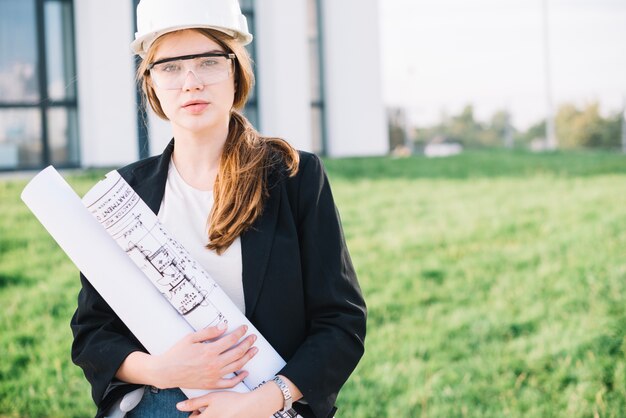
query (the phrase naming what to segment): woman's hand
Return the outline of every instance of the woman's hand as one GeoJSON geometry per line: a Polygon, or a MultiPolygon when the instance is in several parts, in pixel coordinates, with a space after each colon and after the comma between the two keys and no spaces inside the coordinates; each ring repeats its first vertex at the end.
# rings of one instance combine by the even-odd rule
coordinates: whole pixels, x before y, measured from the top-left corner
{"type": "Polygon", "coordinates": [[[252,402],[250,393],[244,393],[220,391],[207,394],[200,397],[181,402],[176,407],[181,411],[188,412],[192,412],[191,417],[248,418],[255,418],[253,417],[266,418],[272,415],[270,413],[259,413],[258,409],[252,402]]]}
{"type": "Polygon", "coordinates": [[[247,331],[247,326],[241,326],[228,335],[223,335],[226,328],[210,327],[190,334],[182,339],[163,354],[152,356],[145,353],[135,352],[131,353],[122,364],[116,375],[121,380],[131,383],[147,384],[160,388],[181,387],[199,389],[223,389],[232,388],[243,380],[248,374],[244,371],[231,378],[223,378],[229,374],[242,370],[246,363],[257,353],[258,349],[252,346],[256,339],[256,335],[251,335],[240,341],[247,331]]]}
{"type": "Polygon", "coordinates": [[[283,400],[282,394],[278,388],[274,390],[268,385],[264,385],[259,388],[249,393],[228,392],[226,391],[214,392],[178,403],[177,407],[180,411],[193,412],[189,417],[207,418],[211,417],[230,418],[266,418],[272,416],[273,413],[281,409],[283,400]]]}
{"type": "MultiPolygon", "coordinates": [[[[253,391],[246,393],[229,392],[225,391],[214,392],[178,403],[177,407],[180,411],[193,412],[189,417],[207,418],[211,417],[242,418],[267,418],[284,407],[284,399],[281,389],[273,382],[266,382],[253,391]]],[[[289,387],[294,401],[301,399],[302,395],[300,391],[289,379],[281,375],[281,377],[289,387]]]]}
{"type": "Polygon", "coordinates": [[[239,341],[247,331],[247,326],[241,326],[228,335],[223,335],[225,328],[212,327],[204,329],[188,335],[163,354],[155,357],[155,362],[162,380],[161,385],[154,385],[162,388],[181,387],[199,389],[222,389],[231,388],[240,382],[247,376],[247,372],[243,372],[233,378],[222,378],[224,376],[241,370],[244,366],[259,350],[251,345],[257,340],[255,335],[250,335],[240,342],[239,341]]]}

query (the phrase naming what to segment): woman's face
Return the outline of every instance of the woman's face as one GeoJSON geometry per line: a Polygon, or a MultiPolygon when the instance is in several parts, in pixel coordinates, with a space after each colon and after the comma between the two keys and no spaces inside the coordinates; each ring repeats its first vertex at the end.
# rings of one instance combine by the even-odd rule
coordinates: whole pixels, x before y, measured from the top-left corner
{"type": "MultiPolygon", "coordinates": [[[[183,133],[198,134],[216,132],[227,132],[235,91],[233,75],[234,71],[224,80],[208,85],[204,84],[189,70],[184,77],[184,81],[181,88],[172,90],[159,87],[153,79],[153,87],[165,114],[173,125],[174,134],[183,133]]],[[[187,30],[165,34],[157,48],[152,62],[175,57],[206,53],[221,53],[226,52],[218,43],[196,31],[187,30]]],[[[187,64],[193,61],[182,61],[187,64]]]]}

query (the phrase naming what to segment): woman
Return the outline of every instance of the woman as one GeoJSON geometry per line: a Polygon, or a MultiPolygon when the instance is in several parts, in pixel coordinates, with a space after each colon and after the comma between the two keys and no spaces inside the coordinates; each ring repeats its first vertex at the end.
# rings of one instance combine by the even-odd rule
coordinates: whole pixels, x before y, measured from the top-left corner
{"type": "Polygon", "coordinates": [[[296,151],[284,140],[260,136],[241,113],[253,82],[252,68],[244,45],[250,38],[235,0],[221,13],[218,9],[230,2],[142,0],[138,8],[138,33],[133,49],[144,58],[137,73],[148,101],[157,115],[171,122],[174,137],[163,153],[118,170],[156,214],[164,225],[203,266],[287,363],[274,380],[247,394],[225,391],[246,378],[245,365],[256,352],[253,335],[242,339],[246,329],[229,330],[210,328],[193,333],[159,356],[149,354],[83,276],[77,311],[72,320],[74,339],[71,355],[92,385],[92,393],[100,417],[125,394],[145,384],[148,388],[139,404],[127,417],[187,416],[188,412],[204,417],[267,417],[291,404],[304,417],[332,417],[337,394],[362,356],[365,333],[365,306],[348,253],[328,182],[319,159],[311,154],[296,151]],[[187,402],[178,387],[218,390],[187,402]],[[142,32],[142,19],[152,25],[142,32]],[[224,14],[234,13],[236,18],[224,20],[224,14]],[[239,371],[236,377],[225,379],[224,375],[239,371]]]}

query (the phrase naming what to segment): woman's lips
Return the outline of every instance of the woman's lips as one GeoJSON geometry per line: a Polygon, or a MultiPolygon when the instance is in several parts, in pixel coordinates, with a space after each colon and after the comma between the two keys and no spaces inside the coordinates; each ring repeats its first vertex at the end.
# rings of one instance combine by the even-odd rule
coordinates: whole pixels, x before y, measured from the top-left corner
{"type": "Polygon", "coordinates": [[[191,101],[184,104],[183,104],[182,108],[189,112],[193,114],[197,114],[203,112],[209,104],[208,102],[202,101],[191,101]]]}

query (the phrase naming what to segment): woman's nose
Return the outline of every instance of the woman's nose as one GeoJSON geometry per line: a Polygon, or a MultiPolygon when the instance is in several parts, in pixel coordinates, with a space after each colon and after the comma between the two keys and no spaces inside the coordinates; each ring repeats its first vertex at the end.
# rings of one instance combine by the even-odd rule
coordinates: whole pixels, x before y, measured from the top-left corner
{"type": "Polygon", "coordinates": [[[186,74],[183,86],[184,91],[185,90],[199,90],[203,89],[204,85],[204,84],[191,69],[186,74]]]}

